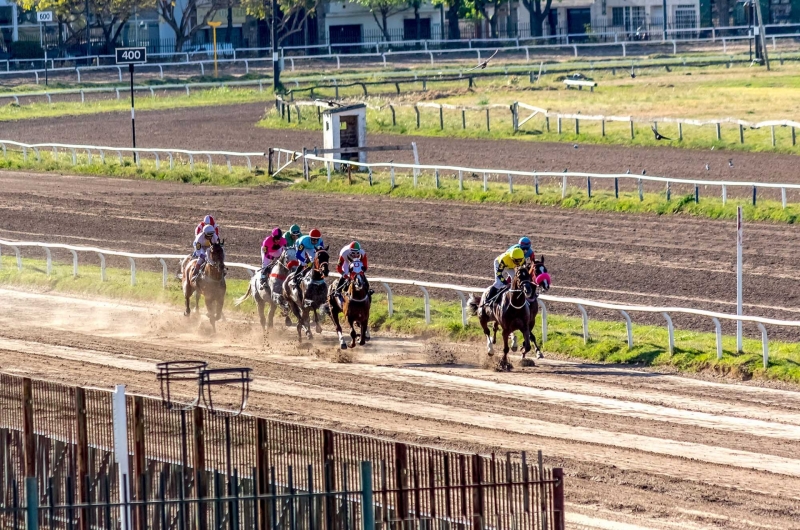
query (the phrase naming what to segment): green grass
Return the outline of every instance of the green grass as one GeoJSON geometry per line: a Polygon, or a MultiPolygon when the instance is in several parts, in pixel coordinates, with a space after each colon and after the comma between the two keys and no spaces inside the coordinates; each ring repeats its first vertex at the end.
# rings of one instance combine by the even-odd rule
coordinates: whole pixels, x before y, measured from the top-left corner
{"type": "MultiPolygon", "coordinates": [[[[735,337],[725,336],[723,342],[724,354],[721,360],[716,359],[715,334],[675,330],[675,352],[671,357],[666,350],[667,332],[663,326],[633,325],[634,349],[627,349],[625,323],[591,320],[589,326],[591,340],[584,345],[580,318],[552,314],[552,307],[548,320],[548,340],[543,346],[544,351],[597,362],[671,367],[688,372],[710,371],[740,379],[756,378],[800,383],[800,344],[771,341],[769,367],[763,369],[760,340],[744,339],[744,354],[735,353],[735,337]]],[[[73,278],[71,264],[54,262],[51,275],[47,277],[44,259],[23,258],[23,271],[17,271],[15,257],[4,246],[0,272],[0,285],[56,292],[172,305],[178,313],[183,302],[179,284],[171,269],[167,288],[162,288],[162,274],[145,270],[140,260],[136,286],[130,286],[130,273],[128,269],[107,267],[107,281],[101,283],[99,267],[95,265],[80,265],[78,278],[73,278]]],[[[385,297],[376,294],[371,315],[371,325],[376,334],[389,332],[441,338],[449,340],[474,342],[476,351],[484,352],[483,334],[473,316],[465,328],[461,323],[461,309],[459,303],[434,299],[431,303],[432,325],[424,323],[424,308],[421,299],[404,296],[394,296],[394,313],[389,317],[385,297]]],[[[233,308],[231,301],[246,291],[246,280],[230,279],[225,310],[250,314],[255,310],[250,300],[238,308],[233,308]]],[[[537,327],[537,337],[541,338],[541,330],[537,327]]]]}
{"type": "MultiPolygon", "coordinates": [[[[158,92],[156,98],[139,91],[136,96],[136,110],[154,110],[222,105],[230,105],[272,100],[272,92],[265,87],[264,92],[260,92],[257,88],[232,88],[226,87],[195,90],[188,95],[180,91],[158,92]]],[[[84,115],[127,110],[131,107],[128,97],[123,97],[119,100],[113,99],[96,99],[97,95],[87,94],[85,103],[77,102],[54,102],[49,105],[46,101],[20,105],[11,102],[0,106],[0,121],[4,121],[84,115]]]]}
{"type": "MultiPolygon", "coordinates": [[[[792,95],[800,88],[800,64],[786,64],[769,72],[739,67],[673,68],[671,72],[652,70],[632,80],[624,68],[615,72],[578,70],[600,83],[593,93],[588,90],[567,90],[562,83],[564,75],[548,75],[540,84],[531,85],[526,76],[510,74],[504,78],[478,80],[476,89],[466,90],[466,82],[450,83],[458,88],[439,86],[425,94],[391,97],[370,97],[367,102],[372,106],[399,105],[421,100],[437,103],[478,107],[497,104],[507,106],[517,101],[544,108],[551,112],[599,115],[631,116],[646,120],[658,121],[665,117],[702,119],[733,118],[755,122],[771,119],[800,119],[800,100],[792,95]]],[[[444,110],[442,128],[437,108],[420,108],[420,122],[417,128],[415,109],[407,106],[395,106],[395,122],[388,106],[380,110],[371,107],[367,112],[368,130],[375,132],[429,136],[498,139],[512,138],[537,141],[644,146],[674,146],[698,149],[714,148],[738,151],[764,151],[798,154],[800,147],[792,145],[790,129],[777,127],[776,146],[772,146],[770,129],[744,130],[745,143],[740,143],[738,124],[723,124],[719,141],[713,125],[684,125],[682,142],[676,124],[659,123],[659,132],[674,140],[657,142],[650,130],[650,123],[636,123],[632,140],[628,122],[607,122],[604,136],[599,121],[581,121],[576,135],[574,120],[563,120],[560,135],[556,117],[550,117],[549,127],[541,114],[526,123],[517,132],[513,131],[511,111],[504,108],[490,109],[490,123],[487,131],[485,110],[466,111],[466,127],[459,110],[444,110]]],[[[321,128],[312,109],[304,107],[299,123],[295,111],[289,124],[275,112],[270,110],[259,125],[264,127],[317,130],[321,128]]],[[[332,89],[315,91],[315,97],[334,97],[332,89]]],[[[520,109],[520,122],[530,113],[520,109]]]]}
{"type": "MultiPolygon", "coordinates": [[[[684,214],[715,219],[732,219],[736,217],[737,206],[742,204],[744,217],[748,220],[795,224],[800,218],[800,204],[790,202],[784,210],[779,200],[760,198],[754,207],[750,199],[729,197],[723,206],[719,187],[701,188],[699,204],[694,202],[693,190],[686,187],[682,189],[673,184],[671,201],[667,201],[664,193],[644,193],[642,202],[635,191],[621,191],[617,200],[612,191],[594,191],[590,199],[585,188],[569,187],[563,199],[559,179],[542,177],[538,196],[533,185],[518,184],[522,181],[531,181],[532,177],[516,177],[512,194],[509,190],[505,175],[493,175],[487,191],[483,190],[482,175],[465,175],[463,192],[459,190],[457,180],[453,175],[441,175],[438,189],[431,174],[419,175],[416,188],[411,175],[396,173],[395,178],[396,187],[391,188],[389,174],[373,173],[373,185],[369,184],[367,176],[362,173],[353,174],[351,184],[340,174],[332,175],[332,181],[328,183],[325,173],[312,171],[312,178],[307,182],[299,178],[290,189],[302,191],[373,195],[422,199],[453,200],[472,203],[490,203],[519,205],[532,204],[586,210],[665,215],[684,214]]],[[[620,179],[620,188],[635,189],[633,180],[620,179]]],[[[610,182],[602,183],[595,179],[592,186],[610,186],[610,182]]],[[[761,190],[762,195],[769,193],[779,196],[775,190],[761,190]]],[[[585,179],[573,178],[572,183],[579,181],[585,186],[585,179]]],[[[295,175],[287,172],[286,177],[295,175]]]]}
{"type": "Polygon", "coordinates": [[[14,170],[63,173],[81,175],[171,181],[193,184],[202,184],[222,186],[247,186],[272,184],[277,181],[269,176],[257,166],[264,161],[252,159],[253,171],[240,166],[232,166],[230,171],[218,161],[209,169],[205,157],[195,157],[193,169],[187,156],[174,155],[174,169],[169,169],[169,160],[166,154],[162,153],[158,169],[152,154],[142,154],[138,167],[131,156],[123,156],[121,164],[116,152],[110,151],[105,152],[105,163],[101,162],[99,153],[95,150],[90,161],[86,152],[76,154],[76,164],[72,165],[72,155],[68,152],[60,151],[57,158],[51,150],[40,149],[40,160],[36,159],[35,151],[28,149],[27,161],[21,151],[11,151],[9,146],[6,157],[0,159],[0,170],[14,170]]]}

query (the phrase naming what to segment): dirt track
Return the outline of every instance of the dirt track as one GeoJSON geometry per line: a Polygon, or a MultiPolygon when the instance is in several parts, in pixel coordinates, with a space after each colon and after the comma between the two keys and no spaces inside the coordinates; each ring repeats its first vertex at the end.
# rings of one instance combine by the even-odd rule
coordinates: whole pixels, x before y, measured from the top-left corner
{"type": "MultiPolygon", "coordinates": [[[[440,366],[431,346],[398,338],[378,338],[358,355],[356,364],[334,364],[322,359],[336,346],[332,336],[319,338],[311,350],[298,352],[278,331],[265,338],[247,322],[227,321],[218,335],[203,345],[203,356],[216,366],[246,364],[255,369],[251,409],[270,416],[476,451],[544,450],[548,465],[563,465],[568,473],[569,521],[572,527],[619,528],[621,521],[632,525],[629,530],[676,528],[800,528],[800,460],[795,459],[800,432],[800,393],[739,385],[726,385],[616,367],[545,361],[537,368],[499,374],[478,368],[473,348],[454,350],[462,360],[458,365],[440,366]]],[[[155,393],[154,362],[198,356],[197,337],[205,335],[195,319],[187,320],[167,309],[0,290],[0,370],[30,374],[75,384],[106,386],[125,381],[131,391],[155,393]]]]}
{"type": "MultiPolygon", "coordinates": [[[[222,225],[230,260],[257,263],[259,243],[269,227],[299,221],[305,229],[318,225],[335,251],[352,238],[360,239],[369,251],[374,274],[480,286],[488,283],[492,259],[519,234],[531,233],[538,253],[544,255],[555,284],[552,294],[637,303],[695,307],[735,312],[735,232],[733,223],[686,217],[663,217],[599,213],[549,208],[481,205],[290,192],[280,188],[230,189],[190,186],[162,182],[4,173],[0,173],[0,225],[4,237],[22,240],[57,241],[148,253],[185,251],[191,241],[192,227],[207,211],[216,214],[222,225]]],[[[761,224],[746,227],[745,309],[748,313],[796,319],[800,305],[800,256],[795,252],[800,236],[796,226],[761,224]]],[[[712,331],[710,320],[675,316],[676,326],[712,331]]],[[[659,316],[633,315],[636,320],[663,323],[659,316]]],[[[788,336],[772,326],[770,337],[788,336]]]]}
{"type": "MultiPolygon", "coordinates": [[[[577,150],[570,144],[497,140],[493,141],[464,139],[399,136],[370,134],[369,145],[407,144],[414,140],[418,143],[421,163],[460,164],[470,167],[527,170],[558,171],[564,170],[606,173],[625,172],[628,168],[636,175],[647,169],[648,174],[688,179],[716,179],[800,182],[797,170],[798,156],[766,153],[734,153],[723,151],[697,151],[667,147],[655,148],[581,145],[577,150]],[[734,159],[734,169],[727,166],[730,158],[734,159]],[[710,171],[704,169],[708,162],[710,171]]],[[[265,151],[269,146],[296,149],[323,145],[321,132],[262,129],[255,126],[272,102],[239,105],[137,112],[136,121],[138,147],[149,147],[246,151],[265,151]]],[[[14,122],[0,122],[0,138],[32,143],[51,142],[91,145],[126,146],[130,144],[130,120],[128,111],[84,116],[37,119],[14,122]]],[[[412,161],[408,153],[393,153],[391,157],[378,158],[379,154],[373,154],[373,160],[412,161]]],[[[717,195],[718,190],[702,190],[717,195]]],[[[780,196],[773,193],[770,197],[774,199],[780,196]]]]}

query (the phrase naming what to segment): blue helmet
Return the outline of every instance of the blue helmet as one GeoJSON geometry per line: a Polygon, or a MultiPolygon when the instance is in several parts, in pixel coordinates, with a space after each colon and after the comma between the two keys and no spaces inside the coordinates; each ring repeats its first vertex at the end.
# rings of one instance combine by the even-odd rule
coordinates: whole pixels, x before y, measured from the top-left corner
{"type": "Polygon", "coordinates": [[[530,239],[527,237],[522,237],[519,241],[519,246],[524,250],[530,249],[532,244],[530,239]]]}

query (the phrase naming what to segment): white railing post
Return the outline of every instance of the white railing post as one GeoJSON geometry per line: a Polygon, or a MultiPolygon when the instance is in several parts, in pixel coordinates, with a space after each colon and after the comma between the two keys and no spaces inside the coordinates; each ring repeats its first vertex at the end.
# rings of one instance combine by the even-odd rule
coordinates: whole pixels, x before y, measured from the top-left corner
{"type": "Polygon", "coordinates": [[[668,331],[668,351],[670,356],[672,356],[674,352],[674,328],[672,320],[668,313],[664,312],[662,314],[665,319],[666,319],[667,323],[668,331]]]}
{"type": "MultiPolygon", "coordinates": [[[[125,391],[125,385],[117,385],[112,395],[112,413],[114,453],[118,468],[119,501],[121,505],[127,506],[130,501],[130,491],[129,482],[130,474],[129,465],[130,461],[128,443],[127,420],[127,407],[125,391]]],[[[120,516],[121,530],[129,530],[128,523],[131,519],[129,506],[126,514],[120,509],[120,516]]]]}
{"type": "Polygon", "coordinates": [[[582,315],[583,331],[584,344],[587,344],[590,338],[589,336],[588,323],[588,315],[585,309],[582,304],[577,304],[577,306],[580,311],[582,315]]]}
{"type": "Polygon", "coordinates": [[[388,283],[384,282],[380,282],[387,291],[388,317],[392,317],[394,309],[393,306],[393,293],[388,283]]]}
{"type": "Polygon", "coordinates": [[[463,191],[463,172],[464,171],[460,170],[458,172],[458,177],[459,191],[463,191]]]}
{"type": "Polygon", "coordinates": [[[547,340],[548,323],[547,321],[548,313],[547,308],[544,302],[540,299],[538,299],[538,303],[540,307],[542,316],[541,320],[542,322],[541,326],[542,328],[542,343],[546,342],[547,340]]]}
{"type": "Polygon", "coordinates": [[[163,272],[162,275],[162,286],[165,290],[167,288],[168,280],[168,268],[166,263],[164,259],[163,258],[159,258],[159,262],[161,263],[163,272]]]}
{"type": "Polygon", "coordinates": [[[45,246],[44,248],[46,255],[46,273],[48,277],[51,275],[52,267],[52,257],[51,252],[49,248],[45,246]]]}
{"type": "Polygon", "coordinates": [[[77,279],[78,273],[78,255],[76,251],[72,249],[69,249],[73,257],[73,277],[77,279]]]}
{"type": "Polygon", "coordinates": [[[721,326],[720,322],[716,317],[712,317],[712,320],[715,326],[716,341],[716,345],[717,359],[721,360],[723,355],[722,334],[721,326]]]}
{"type": "Polygon", "coordinates": [[[22,272],[22,262],[21,255],[20,251],[18,247],[12,245],[13,250],[14,248],[17,265],[18,271],[22,272]]]}
{"type": "Polygon", "coordinates": [[[769,348],[767,332],[765,326],[761,323],[757,323],[757,328],[761,331],[762,337],[762,354],[763,368],[766,369],[768,368],[769,358],[769,348]]]}
{"type": "Polygon", "coordinates": [[[101,278],[101,282],[105,282],[107,278],[106,277],[106,264],[105,257],[102,253],[98,253],[100,260],[101,278]]]}
{"type": "Polygon", "coordinates": [[[460,300],[461,306],[462,326],[465,327],[467,326],[468,317],[467,310],[467,301],[464,295],[461,291],[455,291],[458,296],[460,300]]]}
{"type": "Polygon", "coordinates": [[[428,326],[431,322],[430,311],[430,297],[428,292],[426,288],[422,286],[418,285],[417,287],[423,292],[424,297],[425,317],[425,321],[428,326]]]}
{"type": "Polygon", "coordinates": [[[633,339],[632,322],[630,317],[626,311],[620,310],[621,315],[622,315],[626,322],[627,340],[629,350],[633,348],[633,339]]]}
{"type": "Polygon", "coordinates": [[[131,285],[134,286],[136,285],[136,268],[135,261],[133,257],[128,257],[130,263],[131,271],[131,285]]]}
{"type": "Polygon", "coordinates": [[[486,172],[483,172],[483,191],[486,192],[488,191],[488,177],[486,172]]]}

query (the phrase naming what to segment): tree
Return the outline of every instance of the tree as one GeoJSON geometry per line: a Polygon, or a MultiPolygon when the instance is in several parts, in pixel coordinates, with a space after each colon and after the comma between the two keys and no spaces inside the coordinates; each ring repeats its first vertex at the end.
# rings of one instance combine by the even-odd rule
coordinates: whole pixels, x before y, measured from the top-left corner
{"type": "Polygon", "coordinates": [[[388,21],[389,17],[402,12],[408,9],[408,5],[407,0],[355,0],[355,2],[369,10],[384,36],[385,40],[390,41],[391,39],[388,29],[388,21]]]}
{"type": "Polygon", "coordinates": [[[161,18],[173,31],[175,35],[175,52],[182,51],[185,43],[190,41],[198,31],[206,27],[209,21],[213,19],[218,10],[227,7],[227,0],[156,0],[156,9],[161,18]],[[203,12],[203,18],[198,17],[198,12],[203,12]]]}
{"type": "Polygon", "coordinates": [[[522,0],[523,5],[529,12],[530,29],[531,37],[539,37],[543,35],[543,23],[548,19],[551,8],[552,0],[545,0],[543,8],[542,4],[543,4],[542,0],[522,0]]]}
{"type": "MultiPolygon", "coordinates": [[[[277,24],[278,46],[293,34],[303,31],[309,18],[316,14],[317,0],[278,0],[279,10],[277,24]]],[[[241,4],[249,15],[259,20],[265,20],[270,30],[272,29],[272,0],[242,0],[241,4]]]]}
{"type": "Polygon", "coordinates": [[[476,9],[489,23],[491,35],[492,38],[498,38],[498,33],[497,28],[498,16],[501,6],[508,0],[475,0],[476,9]],[[491,18],[488,14],[490,8],[492,8],[492,13],[491,18]]]}
{"type": "MultiPolygon", "coordinates": [[[[89,0],[89,12],[91,13],[90,28],[99,28],[102,33],[106,50],[116,47],[120,35],[129,19],[133,14],[135,10],[149,7],[147,0],[89,0]]],[[[57,21],[67,27],[68,39],[73,39],[78,36],[86,34],[86,0],[21,0],[17,3],[24,9],[40,11],[48,10],[53,11],[57,21]]]]}

